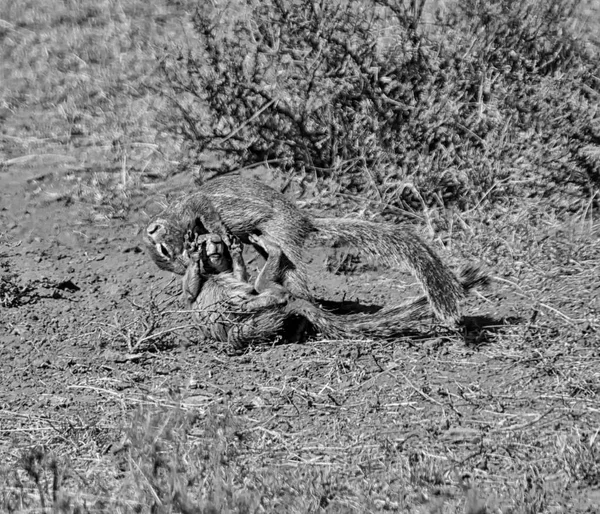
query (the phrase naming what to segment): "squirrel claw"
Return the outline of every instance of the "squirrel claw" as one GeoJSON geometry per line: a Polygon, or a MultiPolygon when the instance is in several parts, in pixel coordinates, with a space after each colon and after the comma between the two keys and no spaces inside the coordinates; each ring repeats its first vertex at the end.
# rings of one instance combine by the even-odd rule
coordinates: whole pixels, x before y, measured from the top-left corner
{"type": "Polygon", "coordinates": [[[252,233],[247,236],[247,237],[250,243],[255,244],[261,244],[261,238],[259,235],[252,233]]]}
{"type": "Polygon", "coordinates": [[[238,237],[232,236],[231,237],[230,242],[228,246],[231,254],[238,254],[242,252],[243,250],[243,246],[241,242],[238,237]]]}

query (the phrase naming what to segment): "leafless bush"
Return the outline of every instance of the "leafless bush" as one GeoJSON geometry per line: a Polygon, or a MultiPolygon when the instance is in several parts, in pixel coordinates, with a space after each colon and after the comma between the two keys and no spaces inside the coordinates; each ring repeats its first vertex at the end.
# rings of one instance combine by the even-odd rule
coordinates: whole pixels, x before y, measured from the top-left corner
{"type": "Polygon", "coordinates": [[[546,193],[563,180],[574,184],[579,195],[598,180],[597,161],[590,160],[582,149],[598,143],[597,84],[592,74],[600,62],[570,33],[568,24],[578,1],[558,0],[542,4],[532,1],[497,0],[459,3],[424,31],[419,24],[425,2],[394,2],[386,0],[365,0],[361,2],[232,0],[217,6],[202,2],[193,19],[198,42],[165,61],[163,69],[170,85],[170,96],[182,113],[182,131],[193,149],[187,163],[206,164],[207,156],[218,157],[217,172],[258,163],[271,163],[283,171],[334,179],[349,193],[370,191],[387,203],[405,208],[457,203],[461,208],[506,194],[507,184],[527,182],[530,191],[546,193]]]}

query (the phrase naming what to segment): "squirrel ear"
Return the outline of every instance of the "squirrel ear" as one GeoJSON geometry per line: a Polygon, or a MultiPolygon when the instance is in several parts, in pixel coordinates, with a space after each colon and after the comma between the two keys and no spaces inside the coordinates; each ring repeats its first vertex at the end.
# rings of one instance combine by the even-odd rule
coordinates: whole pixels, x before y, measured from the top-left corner
{"type": "Polygon", "coordinates": [[[154,241],[155,240],[165,235],[167,231],[166,229],[164,220],[160,219],[156,219],[149,224],[146,228],[145,235],[150,239],[154,241]]]}

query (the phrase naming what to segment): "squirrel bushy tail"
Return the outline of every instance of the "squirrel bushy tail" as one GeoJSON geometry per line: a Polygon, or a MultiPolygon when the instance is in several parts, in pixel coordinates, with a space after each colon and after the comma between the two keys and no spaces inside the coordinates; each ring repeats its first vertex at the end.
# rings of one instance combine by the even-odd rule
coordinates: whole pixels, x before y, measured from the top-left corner
{"type": "MultiPolygon", "coordinates": [[[[373,314],[356,314],[341,316],[345,321],[344,327],[352,327],[352,332],[375,337],[392,337],[410,331],[412,323],[421,322],[431,315],[430,307],[427,296],[422,296],[389,308],[385,308],[373,314]]],[[[461,273],[459,285],[464,296],[468,295],[474,287],[487,287],[490,282],[489,277],[481,272],[480,267],[467,267],[461,273]]]]}
{"type": "Polygon", "coordinates": [[[464,290],[457,278],[428,245],[423,242],[416,234],[406,227],[345,218],[314,218],[313,223],[319,235],[335,238],[353,246],[363,253],[393,266],[404,265],[413,273],[422,286],[434,312],[441,320],[451,324],[458,322],[460,318],[459,302],[464,296],[464,290]]]}
{"type": "MultiPolygon", "coordinates": [[[[415,323],[423,322],[427,317],[431,316],[431,308],[427,296],[422,296],[389,308],[385,308],[375,313],[367,314],[358,314],[336,315],[322,309],[303,299],[296,299],[287,304],[287,311],[304,317],[321,333],[326,337],[337,339],[356,337],[390,338],[401,335],[405,335],[416,328],[415,323]]],[[[467,295],[474,287],[486,287],[489,283],[489,277],[483,274],[478,267],[468,267],[462,271],[460,279],[457,283],[463,295],[467,295]]]]}

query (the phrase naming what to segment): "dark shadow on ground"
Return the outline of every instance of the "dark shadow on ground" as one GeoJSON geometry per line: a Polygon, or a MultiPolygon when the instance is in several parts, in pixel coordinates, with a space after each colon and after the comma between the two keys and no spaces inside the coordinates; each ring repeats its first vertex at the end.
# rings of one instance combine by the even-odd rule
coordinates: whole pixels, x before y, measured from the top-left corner
{"type": "Polygon", "coordinates": [[[337,315],[358,314],[360,313],[365,314],[372,314],[379,311],[384,307],[377,305],[369,305],[354,301],[338,301],[323,299],[315,299],[315,304],[322,308],[322,309],[337,315]]]}
{"type": "Polygon", "coordinates": [[[480,316],[465,316],[461,321],[460,325],[466,345],[470,347],[478,347],[489,344],[494,340],[493,336],[503,329],[510,325],[517,325],[523,323],[523,318],[515,316],[501,317],[500,318],[486,315],[480,316]]]}

